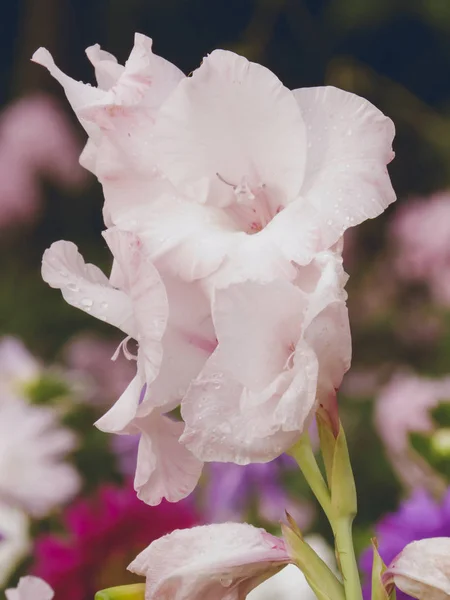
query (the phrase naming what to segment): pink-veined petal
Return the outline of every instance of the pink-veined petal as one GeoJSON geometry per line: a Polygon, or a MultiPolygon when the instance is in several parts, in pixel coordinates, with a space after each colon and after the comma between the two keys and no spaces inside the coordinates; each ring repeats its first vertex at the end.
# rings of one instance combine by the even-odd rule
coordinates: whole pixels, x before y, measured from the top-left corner
{"type": "Polygon", "coordinates": [[[155,541],[136,558],[128,567],[132,572],[146,576],[146,600],[155,600],[166,598],[173,600],[242,600],[257,585],[275,573],[291,560],[283,541],[269,534],[248,524],[224,523],[177,530],[155,541]]]}
{"type": "Polygon", "coordinates": [[[119,328],[127,334],[133,336],[137,335],[134,325],[132,303],[130,298],[123,292],[112,287],[107,278],[98,267],[84,261],[75,244],[65,241],[58,241],[45,251],[42,262],[42,277],[51,287],[60,289],[65,300],[71,305],[87,312],[93,316],[119,328]]]}
{"type": "Polygon", "coordinates": [[[157,505],[164,498],[171,502],[176,502],[188,496],[194,489],[200,477],[203,465],[186,447],[179,443],[179,439],[183,431],[184,426],[182,422],[172,420],[155,410],[142,417],[138,417],[133,421],[133,425],[141,434],[139,446],[135,479],[134,484],[139,498],[149,505],[157,505]]]}
{"type": "Polygon", "coordinates": [[[304,179],[301,194],[319,213],[322,249],[327,249],[339,239],[347,228],[379,215],[396,197],[392,187],[386,166],[393,158],[392,143],[395,132],[394,124],[368,101],[354,94],[333,87],[300,88],[293,93],[301,109],[307,127],[308,149],[304,179]]]}
{"type": "Polygon", "coordinates": [[[210,54],[192,76],[183,80],[163,105],[157,120],[155,137],[161,151],[160,164],[173,183],[195,200],[199,184],[206,186],[211,203],[223,206],[237,201],[233,188],[245,182],[251,190],[265,185],[282,202],[296,196],[301,186],[305,159],[306,143],[305,130],[301,114],[291,92],[283,86],[277,77],[267,69],[231,52],[216,50],[210,54]]]}
{"type": "Polygon", "coordinates": [[[152,47],[152,39],[136,32],[134,46],[126,63],[122,76],[118,81],[115,91],[124,104],[134,104],[141,101],[144,106],[157,110],[184,77],[184,74],[174,65],[160,56],[153,54],[152,47]]]}

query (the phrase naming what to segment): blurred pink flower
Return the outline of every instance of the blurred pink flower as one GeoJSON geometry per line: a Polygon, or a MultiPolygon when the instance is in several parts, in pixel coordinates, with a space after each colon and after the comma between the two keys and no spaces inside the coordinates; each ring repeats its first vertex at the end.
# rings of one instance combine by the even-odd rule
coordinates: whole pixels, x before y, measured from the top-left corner
{"type": "Polygon", "coordinates": [[[133,377],[135,370],[133,363],[127,360],[123,354],[119,354],[113,363],[112,358],[119,343],[89,333],[77,336],[67,343],[64,350],[65,361],[71,371],[71,375],[78,381],[82,380],[86,382],[86,386],[84,397],[95,404],[105,404],[110,403],[122,394],[133,377]]]}
{"type": "Polygon", "coordinates": [[[197,519],[189,502],[182,502],[175,505],[164,502],[157,507],[150,507],[138,500],[131,484],[129,483],[122,488],[109,485],[102,487],[94,497],[77,501],[69,508],[64,517],[66,534],[44,534],[37,538],[31,572],[47,581],[55,591],[55,597],[67,600],[77,600],[93,598],[96,591],[107,587],[129,583],[136,581],[135,576],[128,582],[125,567],[149,542],[175,529],[191,527],[196,524],[197,519]]]}
{"type": "Polygon", "coordinates": [[[421,281],[427,284],[434,299],[438,302],[445,305],[450,304],[450,192],[443,191],[435,194],[426,199],[413,199],[399,207],[392,221],[390,234],[397,247],[396,270],[403,279],[413,281],[421,281]]]}
{"type": "Polygon", "coordinates": [[[450,376],[439,380],[429,379],[406,373],[396,375],[380,393],[375,405],[375,424],[399,477],[407,487],[429,486],[434,484],[437,476],[425,462],[412,448],[409,442],[409,433],[414,432],[428,433],[432,431],[434,427],[429,411],[440,403],[450,399],[450,376]]]}
{"type": "Polygon", "coordinates": [[[78,162],[80,146],[68,118],[53,98],[43,95],[33,95],[18,100],[5,109],[0,116],[0,227],[4,227],[13,222],[25,222],[32,221],[38,211],[40,198],[39,177],[46,177],[58,185],[67,187],[80,185],[85,181],[86,175],[78,162]]]}

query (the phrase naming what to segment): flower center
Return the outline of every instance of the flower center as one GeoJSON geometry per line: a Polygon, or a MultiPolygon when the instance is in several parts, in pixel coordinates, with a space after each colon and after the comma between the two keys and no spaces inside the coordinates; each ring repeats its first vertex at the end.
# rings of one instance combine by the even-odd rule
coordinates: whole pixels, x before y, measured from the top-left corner
{"type": "Polygon", "coordinates": [[[263,230],[273,218],[283,207],[275,205],[264,183],[251,186],[245,176],[241,180],[237,185],[226,180],[217,172],[217,176],[224,184],[233,188],[234,193],[236,200],[232,205],[224,208],[228,215],[231,216],[241,230],[250,235],[257,233],[263,230]]]}

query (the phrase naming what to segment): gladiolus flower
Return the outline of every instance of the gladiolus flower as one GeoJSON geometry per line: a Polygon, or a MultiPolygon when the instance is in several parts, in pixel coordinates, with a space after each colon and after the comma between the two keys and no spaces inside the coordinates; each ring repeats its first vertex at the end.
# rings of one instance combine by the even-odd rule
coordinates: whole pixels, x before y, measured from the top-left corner
{"type": "Polygon", "coordinates": [[[225,523],[221,524],[195,527],[185,530],[178,530],[155,541],[130,564],[129,569],[133,572],[146,577],[146,600],[158,600],[164,598],[175,600],[193,600],[201,597],[205,600],[238,600],[246,597],[251,590],[292,560],[282,540],[248,524],[225,523]]]}
{"type": "Polygon", "coordinates": [[[104,89],[86,86],[61,73],[46,50],[40,48],[32,59],[45,66],[63,86],[68,98],[90,138],[83,156],[83,163],[95,172],[104,185],[106,222],[139,233],[155,259],[162,260],[187,280],[216,274],[216,285],[251,278],[265,281],[281,274],[296,277],[291,261],[307,265],[315,253],[336,243],[348,227],[378,215],[395,199],[385,165],[393,158],[391,146],[394,130],[393,123],[366,100],[332,87],[289,90],[267,69],[231,52],[215,50],[190,77],[185,77],[174,66],[152,53],[152,41],[136,34],[135,45],[125,68],[117,66],[112,56],[87,49],[104,89]]]}
{"type": "Polygon", "coordinates": [[[182,403],[182,414],[187,426],[182,440],[200,460],[242,463],[270,461],[286,451],[295,443],[308,424],[318,403],[326,405],[333,398],[350,363],[351,350],[350,335],[343,285],[346,280],[340,258],[330,253],[320,257],[305,271],[299,270],[297,285],[281,280],[264,285],[257,283],[241,283],[217,292],[213,304],[213,318],[219,345],[200,374],[192,383],[182,403]]]}
{"type": "Polygon", "coordinates": [[[402,591],[419,600],[445,600],[450,597],[450,538],[430,538],[409,543],[403,550],[391,563],[383,576],[383,581],[386,586],[394,584],[402,591]]]}

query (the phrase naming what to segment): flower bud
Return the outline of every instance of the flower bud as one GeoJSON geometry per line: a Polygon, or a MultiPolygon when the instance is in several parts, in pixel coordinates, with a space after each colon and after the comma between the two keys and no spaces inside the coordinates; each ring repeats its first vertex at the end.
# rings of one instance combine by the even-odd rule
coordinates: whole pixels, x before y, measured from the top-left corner
{"type": "Polygon", "coordinates": [[[409,595],[420,600],[445,600],[450,598],[450,538],[430,538],[410,543],[403,550],[391,563],[383,576],[383,584],[394,583],[400,590],[409,595]]]}

